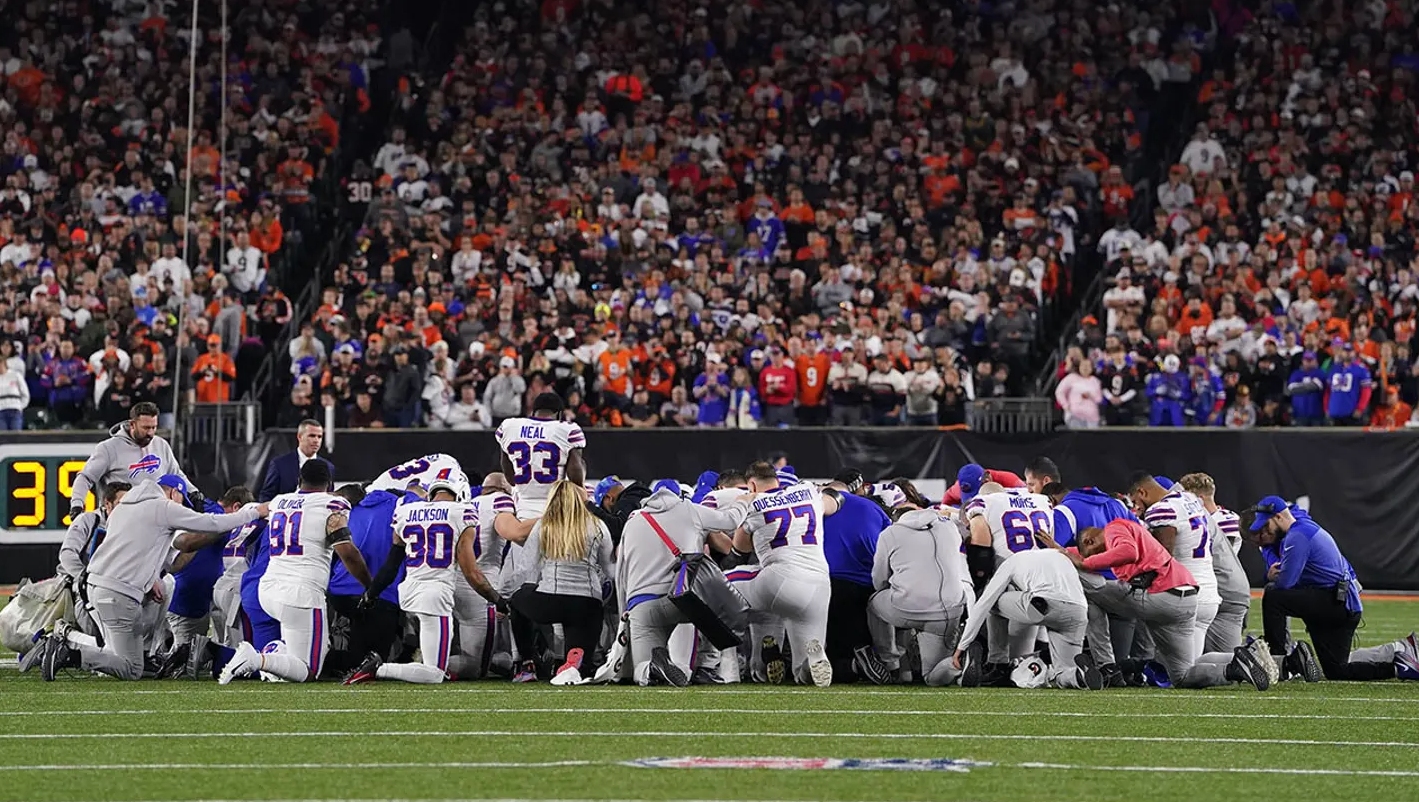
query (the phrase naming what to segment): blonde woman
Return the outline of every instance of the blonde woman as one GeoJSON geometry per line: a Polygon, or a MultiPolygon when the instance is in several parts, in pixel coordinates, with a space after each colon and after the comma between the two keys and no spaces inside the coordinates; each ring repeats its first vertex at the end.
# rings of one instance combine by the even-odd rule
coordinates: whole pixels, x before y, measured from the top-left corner
{"type": "Polygon", "coordinates": [[[612,564],[613,544],[607,527],[591,513],[586,503],[584,489],[574,482],[563,480],[556,482],[541,518],[534,526],[524,547],[534,561],[528,573],[537,577],[536,584],[526,584],[511,596],[512,628],[519,655],[524,656],[513,682],[536,681],[536,665],[528,656],[541,653],[536,640],[539,625],[562,624],[567,648],[566,662],[557,670],[554,680],[561,684],[580,680],[583,659],[593,651],[600,638],[603,616],[603,588],[614,576],[612,564]]]}

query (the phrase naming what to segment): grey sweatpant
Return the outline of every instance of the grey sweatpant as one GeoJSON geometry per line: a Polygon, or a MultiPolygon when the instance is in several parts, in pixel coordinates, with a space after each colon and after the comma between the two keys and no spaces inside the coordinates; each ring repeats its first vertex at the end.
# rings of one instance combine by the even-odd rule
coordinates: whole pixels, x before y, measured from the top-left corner
{"type": "Polygon", "coordinates": [[[650,677],[649,669],[653,650],[657,648],[668,648],[671,633],[679,625],[689,621],[668,598],[657,598],[639,603],[628,612],[630,649],[634,680],[641,685],[649,685],[650,677]]]}
{"type": "Polygon", "coordinates": [[[868,626],[875,648],[889,666],[899,665],[902,655],[896,640],[896,629],[904,629],[916,632],[923,673],[927,686],[939,687],[952,684],[961,673],[953,667],[952,661],[965,609],[964,605],[957,605],[943,609],[942,615],[928,620],[905,613],[893,606],[890,591],[878,591],[870,598],[868,608],[868,626]]]}
{"type": "Polygon", "coordinates": [[[87,592],[93,615],[100,629],[105,645],[99,648],[89,636],[74,637],[71,633],[69,644],[81,653],[83,669],[97,671],[119,679],[128,680],[141,680],[144,666],[143,647],[144,634],[142,630],[143,606],[141,602],[103,588],[90,585],[87,592]]]}
{"type": "Polygon", "coordinates": [[[1231,684],[1226,677],[1226,668],[1233,658],[1233,653],[1207,653],[1194,660],[1195,647],[1193,633],[1197,601],[1196,594],[1184,597],[1168,592],[1152,593],[1137,591],[1119,580],[1108,580],[1096,574],[1081,573],[1080,577],[1089,605],[1088,638],[1096,663],[1102,666],[1115,663],[1108,620],[1108,614],[1135,619],[1146,624],[1154,642],[1155,659],[1164,664],[1173,687],[1202,688],[1231,684]]]}
{"type": "Polygon", "coordinates": [[[1221,652],[1230,651],[1241,645],[1246,617],[1249,611],[1251,600],[1249,582],[1237,557],[1225,541],[1213,545],[1213,566],[1222,603],[1206,634],[1203,652],[1221,652]]]}
{"type": "Polygon", "coordinates": [[[1033,594],[1020,591],[1009,591],[1001,594],[992,613],[1010,621],[1012,629],[1017,625],[1033,628],[1042,626],[1048,635],[1051,664],[1049,676],[1049,685],[1060,688],[1079,688],[1076,659],[1083,649],[1083,643],[1089,620],[1087,608],[1074,603],[1042,599],[1046,610],[1042,611],[1033,603],[1033,594]]]}

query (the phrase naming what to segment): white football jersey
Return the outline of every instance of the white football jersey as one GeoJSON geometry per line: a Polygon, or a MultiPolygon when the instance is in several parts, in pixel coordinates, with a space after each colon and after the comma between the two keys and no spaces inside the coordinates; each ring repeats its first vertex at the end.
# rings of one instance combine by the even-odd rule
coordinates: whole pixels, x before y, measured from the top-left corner
{"type": "Polygon", "coordinates": [[[1211,554],[1214,525],[1200,499],[1194,494],[1174,488],[1159,501],[1148,508],[1144,516],[1144,524],[1150,528],[1173,527],[1177,533],[1172,552],[1174,558],[1191,572],[1198,585],[1200,596],[1217,595],[1217,587],[1211,554]]]}
{"type": "Polygon", "coordinates": [[[415,459],[389,469],[368,486],[368,490],[382,490],[401,493],[414,482],[426,486],[436,479],[445,479],[463,472],[459,461],[448,454],[436,453],[415,459]]]}
{"type": "Polygon", "coordinates": [[[1040,547],[1033,533],[1037,531],[1053,535],[1053,515],[1052,504],[1047,496],[1021,491],[1000,492],[987,495],[978,495],[965,505],[964,509],[967,519],[982,517],[990,530],[993,548],[999,561],[1003,561],[1015,553],[1027,551],[1040,547]]]}
{"type": "Polygon", "coordinates": [[[469,503],[455,501],[420,501],[404,504],[396,509],[393,522],[394,531],[405,545],[405,577],[399,586],[400,608],[408,612],[439,616],[452,615],[455,582],[463,580],[455,559],[455,548],[459,537],[466,528],[476,525],[475,509],[469,503]]]}
{"type": "Polygon", "coordinates": [[[1238,513],[1225,508],[1220,507],[1210,515],[1219,533],[1227,542],[1234,554],[1239,553],[1242,542],[1240,531],[1240,518],[1238,513]]]}
{"type": "Polygon", "coordinates": [[[755,499],[743,526],[751,535],[759,563],[763,568],[776,564],[785,564],[827,576],[828,568],[822,545],[823,504],[821,491],[813,485],[801,482],[779,488],[755,499]]]}
{"type": "Polygon", "coordinates": [[[495,524],[496,518],[503,513],[515,514],[515,506],[511,496],[500,492],[492,492],[480,496],[471,502],[470,507],[475,513],[476,537],[472,545],[477,565],[494,588],[498,587],[503,564],[513,544],[497,535],[495,524]]]}
{"type": "Polygon", "coordinates": [[[246,571],[249,566],[244,546],[255,530],[265,524],[264,520],[258,519],[228,533],[227,540],[223,549],[223,576],[234,576],[239,578],[246,571]]]}
{"type": "Polygon", "coordinates": [[[496,439],[503,454],[507,456],[512,466],[512,472],[507,478],[513,484],[519,517],[538,515],[544,510],[553,485],[566,477],[566,465],[572,451],[586,446],[585,436],[579,425],[574,422],[528,418],[509,418],[501,423],[496,432],[496,439]]]}
{"type": "Polygon", "coordinates": [[[736,500],[750,492],[745,488],[723,488],[710,491],[700,503],[704,506],[714,509],[718,509],[729,506],[736,500]]]}
{"type": "Polygon", "coordinates": [[[892,482],[876,482],[868,485],[863,492],[863,496],[876,497],[885,506],[889,509],[894,509],[906,503],[906,496],[899,486],[892,482]]]}
{"type": "Polygon", "coordinates": [[[323,607],[330,576],[332,549],[327,540],[327,526],[330,515],[350,512],[351,506],[347,500],[331,493],[299,491],[278,496],[270,502],[270,512],[266,528],[270,559],[268,567],[261,581],[263,586],[278,584],[296,593],[288,603],[298,606],[323,607]]]}

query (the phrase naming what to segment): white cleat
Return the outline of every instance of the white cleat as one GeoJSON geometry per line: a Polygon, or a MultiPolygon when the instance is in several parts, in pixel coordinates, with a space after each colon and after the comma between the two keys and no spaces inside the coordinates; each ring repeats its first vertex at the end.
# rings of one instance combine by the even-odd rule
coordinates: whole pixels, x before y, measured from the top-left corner
{"type": "Polygon", "coordinates": [[[833,676],[832,664],[826,657],[824,649],[820,641],[816,639],[811,639],[807,642],[805,651],[809,669],[814,683],[817,687],[827,687],[831,685],[833,676]]]}
{"type": "Polygon", "coordinates": [[[234,678],[249,676],[258,672],[262,663],[262,656],[248,642],[242,642],[237,648],[234,656],[223,669],[218,678],[218,684],[223,685],[229,684],[234,678]]]}

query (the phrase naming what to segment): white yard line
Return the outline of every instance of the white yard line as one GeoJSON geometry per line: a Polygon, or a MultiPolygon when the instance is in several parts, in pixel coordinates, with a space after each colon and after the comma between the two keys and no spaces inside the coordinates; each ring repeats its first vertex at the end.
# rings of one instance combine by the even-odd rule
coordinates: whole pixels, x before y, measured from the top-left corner
{"type": "MultiPolygon", "coordinates": [[[[485,687],[440,687],[434,692],[423,686],[406,688],[393,685],[374,687],[309,686],[253,687],[247,685],[231,686],[232,697],[257,694],[344,694],[379,693],[393,690],[397,693],[424,694],[435,692],[441,694],[511,695],[523,698],[537,694],[554,694],[564,699],[569,694],[623,694],[627,697],[654,694],[679,694],[683,698],[704,698],[731,696],[812,696],[829,701],[835,696],[947,698],[954,696],[976,700],[997,697],[1028,697],[1042,702],[1052,695],[1050,691],[991,689],[938,689],[920,688],[913,690],[866,689],[824,690],[769,686],[705,686],[703,693],[675,688],[581,687],[573,688],[510,686],[498,687],[490,683],[485,687]]],[[[1419,705],[1419,696],[1402,697],[1331,696],[1327,695],[1188,690],[1137,689],[1109,689],[1099,698],[1120,699],[1165,699],[1169,702],[1258,702],[1270,704],[1291,700],[1330,702],[1401,704],[1419,705]]],[[[84,686],[84,696],[181,695],[187,690],[114,687],[117,682],[105,680],[99,686],[84,686]]],[[[29,682],[31,678],[17,676],[10,680],[0,679],[0,684],[29,682]]]]}
{"type": "Polygon", "coordinates": [[[1328,776],[1395,777],[1419,777],[1419,771],[1409,770],[1372,770],[1316,769],[1273,767],[1199,767],[1177,766],[1109,766],[1041,763],[1022,763],[1018,764],[995,764],[1004,768],[1116,772],[1159,773],[1205,773],[1328,776]]]}
{"type": "Polygon", "coordinates": [[[837,740],[915,740],[1038,741],[1042,738],[1059,737],[1075,741],[1093,741],[1145,743],[1213,743],[1419,749],[1419,742],[1206,737],[1202,742],[1196,737],[1103,735],[985,734],[955,733],[855,733],[747,731],[697,732],[675,731],[584,731],[452,730],[422,731],[382,731],[377,732],[365,731],[255,732],[68,733],[0,733],[0,740],[107,740],[161,738],[165,739],[259,737],[266,739],[367,737],[375,735],[382,739],[402,737],[506,737],[529,738],[559,737],[580,738],[584,737],[682,739],[711,738],[783,738],[837,740]]]}
{"type": "MultiPolygon", "coordinates": [[[[780,715],[933,716],[1019,717],[1019,711],[965,709],[903,710],[822,708],[736,708],[546,707],[540,708],[524,707],[475,708],[467,707],[384,707],[282,708],[254,708],[171,710],[149,709],[28,711],[0,711],[0,718],[52,716],[247,715],[322,714],[334,715],[405,714],[440,714],[463,715],[498,714],[632,714],[665,715],[706,714],[721,715],[780,715]]],[[[1314,720],[1333,721],[1339,718],[1349,721],[1419,721],[1419,716],[1372,716],[1303,714],[1233,713],[1202,712],[1190,713],[1042,711],[1036,710],[1032,715],[1093,719],[1152,719],[1157,718],[1251,720],[1314,720]]]]}

